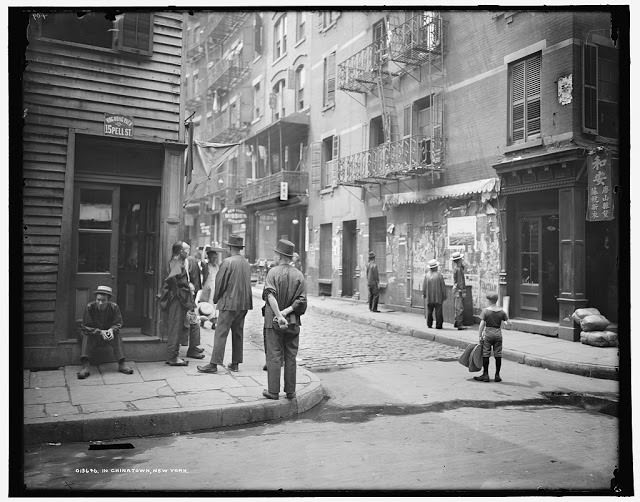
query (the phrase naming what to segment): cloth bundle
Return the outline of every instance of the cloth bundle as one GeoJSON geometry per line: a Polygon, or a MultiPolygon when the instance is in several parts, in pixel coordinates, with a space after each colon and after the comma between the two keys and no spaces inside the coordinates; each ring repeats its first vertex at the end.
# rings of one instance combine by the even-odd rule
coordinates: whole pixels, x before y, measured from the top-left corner
{"type": "Polygon", "coordinates": [[[458,360],[458,362],[469,369],[469,372],[476,372],[482,370],[482,346],[479,344],[469,344],[465,349],[462,354],[458,360]]]}

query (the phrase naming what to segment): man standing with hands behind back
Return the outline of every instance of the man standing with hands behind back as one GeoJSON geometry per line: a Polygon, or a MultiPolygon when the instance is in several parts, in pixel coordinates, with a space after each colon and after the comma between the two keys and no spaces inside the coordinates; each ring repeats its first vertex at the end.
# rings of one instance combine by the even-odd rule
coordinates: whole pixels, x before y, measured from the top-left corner
{"type": "Polygon", "coordinates": [[[232,335],[232,361],[228,366],[229,371],[237,372],[239,363],[243,363],[243,335],[244,321],[248,310],[252,309],[251,275],[249,262],[239,253],[244,246],[242,237],[235,235],[229,235],[229,241],[224,243],[229,247],[231,255],[223,261],[216,275],[213,303],[217,304],[219,313],[214,338],[214,345],[210,363],[203,366],[197,366],[197,370],[202,373],[217,373],[217,365],[222,365],[228,333],[231,328],[232,335]]]}

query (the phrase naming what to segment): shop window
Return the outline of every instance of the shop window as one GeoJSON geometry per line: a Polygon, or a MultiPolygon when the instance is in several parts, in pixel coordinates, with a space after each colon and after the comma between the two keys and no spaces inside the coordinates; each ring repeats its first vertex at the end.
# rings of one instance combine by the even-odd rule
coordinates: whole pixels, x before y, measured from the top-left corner
{"type": "Polygon", "coordinates": [[[82,189],[80,193],[78,224],[78,272],[108,272],[110,268],[110,252],[112,228],[112,190],[94,190],[82,189]]]}
{"type": "Polygon", "coordinates": [[[619,133],[618,128],[618,110],[619,78],[618,51],[613,48],[590,44],[584,44],[583,52],[583,132],[610,138],[617,138],[619,133]]]}
{"type": "Polygon", "coordinates": [[[153,44],[153,13],[126,13],[119,16],[115,21],[107,19],[105,13],[96,12],[74,13],[50,13],[39,16],[37,23],[37,34],[42,37],[89,46],[106,48],[139,55],[151,55],[153,44]]]}
{"type": "Polygon", "coordinates": [[[323,106],[328,107],[335,104],[336,74],[336,53],[333,52],[324,58],[323,79],[323,106]]]}
{"type": "Polygon", "coordinates": [[[541,56],[539,52],[538,54],[511,64],[509,68],[509,97],[510,103],[509,114],[509,142],[513,144],[529,141],[540,137],[541,129],[541,56]]]}

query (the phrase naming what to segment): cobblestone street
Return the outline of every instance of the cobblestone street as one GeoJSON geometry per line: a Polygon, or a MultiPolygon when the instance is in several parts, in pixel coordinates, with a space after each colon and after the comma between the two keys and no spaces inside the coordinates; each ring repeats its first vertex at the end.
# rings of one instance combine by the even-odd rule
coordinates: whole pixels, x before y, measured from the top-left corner
{"type": "MultiPolygon", "coordinates": [[[[302,318],[303,325],[301,329],[298,357],[298,364],[312,371],[354,367],[373,362],[407,360],[455,360],[461,353],[460,349],[435,342],[389,332],[383,329],[330,317],[309,310],[302,318]]],[[[251,342],[263,347],[262,332],[263,319],[260,314],[261,303],[256,302],[253,310],[248,313],[245,323],[245,334],[248,334],[251,342]]]]}

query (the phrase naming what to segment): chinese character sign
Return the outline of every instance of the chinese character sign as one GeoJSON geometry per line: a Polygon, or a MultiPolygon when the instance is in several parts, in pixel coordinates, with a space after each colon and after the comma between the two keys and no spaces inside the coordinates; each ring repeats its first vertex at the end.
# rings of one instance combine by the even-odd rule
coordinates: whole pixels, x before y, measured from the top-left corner
{"type": "Polygon", "coordinates": [[[609,221],[614,219],[613,197],[611,179],[611,159],[608,153],[597,152],[588,157],[588,196],[586,221],[609,221]]]}

